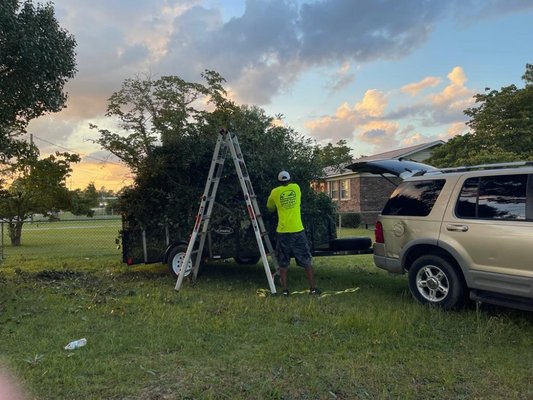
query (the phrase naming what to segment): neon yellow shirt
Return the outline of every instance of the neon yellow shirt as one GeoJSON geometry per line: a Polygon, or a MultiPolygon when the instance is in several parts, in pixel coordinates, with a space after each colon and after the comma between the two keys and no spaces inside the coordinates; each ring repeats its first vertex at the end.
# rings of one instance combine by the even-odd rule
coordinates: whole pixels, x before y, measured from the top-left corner
{"type": "Polygon", "coordinates": [[[278,221],[277,232],[282,233],[290,233],[299,232],[304,229],[301,218],[300,208],[301,202],[301,190],[297,183],[289,183],[291,184],[279,186],[273,189],[270,194],[267,201],[267,209],[272,212],[277,209],[278,217],[278,221]]]}

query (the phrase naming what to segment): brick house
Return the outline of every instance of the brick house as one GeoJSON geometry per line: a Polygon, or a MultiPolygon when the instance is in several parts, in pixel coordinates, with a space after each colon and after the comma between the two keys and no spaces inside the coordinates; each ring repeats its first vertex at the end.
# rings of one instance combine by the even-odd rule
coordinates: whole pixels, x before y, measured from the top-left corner
{"type": "MultiPolygon", "coordinates": [[[[394,176],[384,176],[367,173],[359,173],[346,169],[339,170],[328,167],[325,171],[325,177],[323,181],[315,185],[315,190],[326,193],[333,199],[337,206],[337,212],[341,213],[348,212],[355,212],[361,214],[362,223],[366,225],[373,225],[378,215],[392,192],[401,179],[394,176]]],[[[443,144],[442,140],[431,142],[403,148],[353,160],[350,164],[366,161],[388,159],[406,159],[419,162],[423,162],[429,158],[435,148],[443,144]]]]}

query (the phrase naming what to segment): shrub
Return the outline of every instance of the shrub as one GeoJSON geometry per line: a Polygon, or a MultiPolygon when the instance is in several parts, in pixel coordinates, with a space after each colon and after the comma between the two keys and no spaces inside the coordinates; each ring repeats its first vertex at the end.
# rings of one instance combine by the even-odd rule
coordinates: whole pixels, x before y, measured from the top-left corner
{"type": "Polygon", "coordinates": [[[337,227],[342,226],[340,227],[351,228],[357,228],[360,226],[361,222],[361,215],[358,213],[338,213],[337,216],[336,221],[337,227]]]}

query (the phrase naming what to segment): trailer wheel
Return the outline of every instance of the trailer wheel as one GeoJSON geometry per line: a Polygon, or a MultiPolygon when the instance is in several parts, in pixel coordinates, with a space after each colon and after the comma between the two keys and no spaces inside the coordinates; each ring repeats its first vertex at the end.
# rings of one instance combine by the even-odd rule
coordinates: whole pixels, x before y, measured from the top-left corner
{"type": "Polygon", "coordinates": [[[260,259],[260,257],[258,256],[253,256],[249,257],[234,257],[234,259],[237,264],[244,265],[253,265],[257,264],[260,259]]]}
{"type": "MultiPolygon", "coordinates": [[[[174,277],[178,278],[186,253],[187,249],[187,245],[181,244],[183,245],[179,245],[172,249],[168,258],[168,266],[170,270],[174,277]]],[[[193,258],[192,256],[187,265],[184,276],[188,276],[192,272],[193,266],[193,258]]]]}

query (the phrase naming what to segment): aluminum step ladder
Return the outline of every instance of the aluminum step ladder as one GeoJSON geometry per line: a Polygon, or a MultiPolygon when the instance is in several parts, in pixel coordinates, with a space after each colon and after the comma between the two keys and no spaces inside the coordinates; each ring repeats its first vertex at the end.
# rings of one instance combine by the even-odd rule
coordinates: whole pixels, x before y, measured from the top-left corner
{"type": "Polygon", "coordinates": [[[221,177],[224,164],[229,150],[232,157],[242,190],[248,213],[252,224],[271,293],[276,295],[276,290],[273,277],[278,273],[279,268],[271,242],[263,220],[246,166],[237,135],[222,128],[216,143],[206,184],[193,230],[175,287],[176,292],[180,290],[188,265],[193,255],[195,255],[192,280],[196,280],[208,231],[208,227],[221,177]],[[269,256],[276,272],[272,273],[267,256],[269,256]]]}

